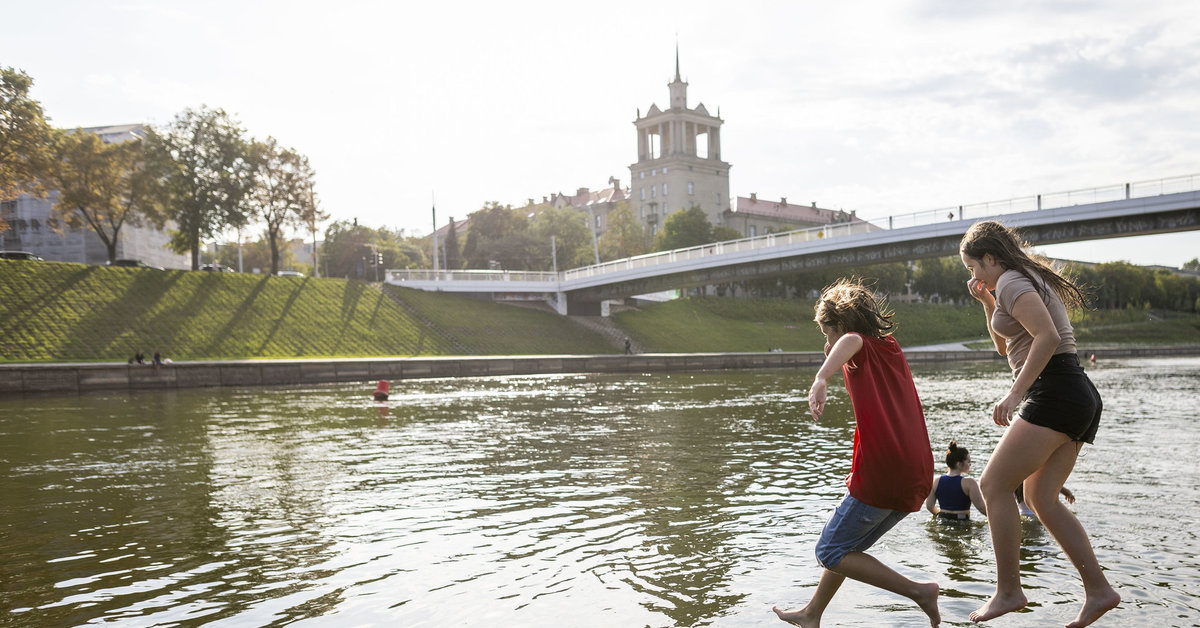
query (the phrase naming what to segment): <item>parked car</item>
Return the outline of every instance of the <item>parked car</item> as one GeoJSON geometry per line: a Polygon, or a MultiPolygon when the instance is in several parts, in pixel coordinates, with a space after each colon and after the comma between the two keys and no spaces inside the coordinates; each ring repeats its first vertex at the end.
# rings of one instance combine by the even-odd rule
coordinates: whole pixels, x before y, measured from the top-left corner
{"type": "Polygon", "coordinates": [[[160,270],[165,270],[161,267],[147,264],[140,260],[134,259],[118,259],[105,263],[109,266],[122,267],[145,268],[160,270]]]}
{"type": "Polygon", "coordinates": [[[282,270],[277,273],[277,276],[285,277],[304,277],[304,274],[302,272],[291,270],[282,270]]]}
{"type": "Polygon", "coordinates": [[[0,259],[35,261],[44,261],[43,258],[27,251],[0,251],[0,259]]]}
{"type": "Polygon", "coordinates": [[[219,272],[229,272],[231,273],[236,271],[230,267],[219,264],[205,264],[200,267],[200,271],[219,272]]]}

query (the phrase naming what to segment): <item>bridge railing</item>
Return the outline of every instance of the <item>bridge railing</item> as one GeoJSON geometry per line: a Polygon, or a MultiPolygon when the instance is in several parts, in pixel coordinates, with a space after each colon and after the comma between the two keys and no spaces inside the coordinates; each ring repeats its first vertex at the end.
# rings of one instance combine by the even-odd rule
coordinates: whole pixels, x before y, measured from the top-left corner
{"type": "Polygon", "coordinates": [[[553,272],[539,271],[464,270],[444,270],[434,271],[430,269],[390,269],[385,272],[389,282],[417,281],[493,281],[516,282],[554,282],[559,280],[559,275],[553,272]]]}
{"type": "Polygon", "coordinates": [[[1153,180],[1089,188],[995,201],[970,204],[889,216],[872,220],[881,226],[892,229],[926,225],[952,220],[974,220],[1015,213],[1137,198],[1144,198],[1168,194],[1200,190],[1200,174],[1194,174],[1153,180]]]}
{"type": "Polygon", "coordinates": [[[560,274],[564,280],[587,278],[614,272],[643,268],[725,254],[789,244],[814,241],[879,230],[878,226],[862,220],[853,222],[828,225],[793,231],[707,244],[681,249],[647,254],[564,271],[560,274]]]}
{"type": "Polygon", "coordinates": [[[935,224],[955,220],[973,220],[1015,213],[1200,190],[1200,173],[1176,177],[1075,190],[949,207],[829,225],[647,254],[559,272],[468,270],[443,271],[421,270],[386,270],[389,281],[473,281],[550,282],[584,278],[741,251],[834,238],[884,229],[894,229],[935,224]]]}

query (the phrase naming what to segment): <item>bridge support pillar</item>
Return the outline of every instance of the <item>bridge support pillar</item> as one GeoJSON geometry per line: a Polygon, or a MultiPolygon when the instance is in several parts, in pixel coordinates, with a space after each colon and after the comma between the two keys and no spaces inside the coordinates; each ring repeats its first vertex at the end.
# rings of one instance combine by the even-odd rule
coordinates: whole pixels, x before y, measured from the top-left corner
{"type": "Polygon", "coordinates": [[[602,301],[598,300],[592,301],[586,301],[566,294],[564,298],[560,299],[560,303],[565,304],[566,312],[560,312],[567,315],[586,316],[600,316],[603,314],[602,309],[602,301]]]}

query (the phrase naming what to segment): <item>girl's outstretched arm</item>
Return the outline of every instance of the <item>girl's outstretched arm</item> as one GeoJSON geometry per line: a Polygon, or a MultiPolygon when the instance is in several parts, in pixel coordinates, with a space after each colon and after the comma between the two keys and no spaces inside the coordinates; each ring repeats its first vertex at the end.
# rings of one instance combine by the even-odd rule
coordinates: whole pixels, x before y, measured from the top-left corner
{"type": "Polygon", "coordinates": [[[813,418],[818,421],[823,413],[827,394],[828,380],[836,373],[862,348],[863,342],[862,337],[855,333],[841,335],[829,350],[826,359],[820,368],[810,389],[808,400],[813,418]]]}

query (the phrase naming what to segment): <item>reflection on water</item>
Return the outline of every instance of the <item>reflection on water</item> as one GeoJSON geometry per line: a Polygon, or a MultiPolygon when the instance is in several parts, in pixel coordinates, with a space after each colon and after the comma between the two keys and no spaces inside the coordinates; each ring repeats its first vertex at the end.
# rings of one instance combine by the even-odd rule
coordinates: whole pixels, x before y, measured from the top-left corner
{"type": "MultiPolygon", "coordinates": [[[[0,625],[73,625],[101,621],[133,626],[212,623],[218,625],[774,626],[773,603],[791,607],[807,600],[821,573],[812,554],[816,537],[840,497],[849,462],[853,423],[845,390],[835,390],[825,420],[816,425],[802,412],[810,370],[614,376],[574,375],[397,382],[390,402],[373,402],[368,384],[289,389],[201,390],[0,401],[0,613],[0,625]]],[[[1200,359],[1113,361],[1090,370],[1106,400],[1106,418],[1095,447],[1086,448],[1071,482],[1078,513],[1126,603],[1112,617],[1122,625],[1193,626],[1200,615],[1200,565],[1194,520],[1200,511],[1199,443],[1193,407],[1200,388],[1200,359]]],[[[992,590],[991,550],[986,522],[957,526],[932,521],[923,511],[907,518],[877,545],[877,556],[908,575],[941,583],[944,625],[959,627],[992,590]]],[[[1001,433],[984,414],[1005,388],[1007,375],[997,363],[916,368],[935,453],[952,438],[969,447],[980,471],[1001,433]]],[[[1076,574],[1039,523],[1026,521],[1022,565],[1032,609],[988,625],[1060,625],[1073,618],[1082,597],[1076,574]]],[[[929,625],[906,599],[848,582],[828,610],[827,621],[840,626],[929,625]]]]}

